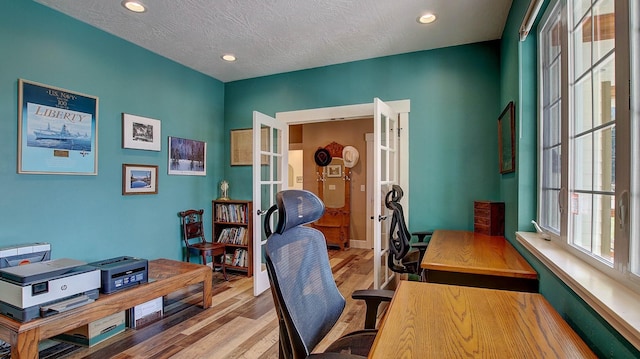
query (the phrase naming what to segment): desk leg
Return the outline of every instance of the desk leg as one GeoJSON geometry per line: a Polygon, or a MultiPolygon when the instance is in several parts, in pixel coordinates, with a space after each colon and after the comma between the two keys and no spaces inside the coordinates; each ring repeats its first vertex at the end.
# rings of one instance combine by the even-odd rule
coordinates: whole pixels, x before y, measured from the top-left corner
{"type": "Polygon", "coordinates": [[[205,276],[204,274],[203,287],[203,308],[206,309],[212,306],[212,272],[211,270],[207,270],[205,276]]]}
{"type": "Polygon", "coordinates": [[[10,344],[11,346],[11,358],[25,359],[34,358],[38,358],[39,354],[38,349],[39,339],[39,328],[35,328],[30,330],[19,333],[13,333],[10,344]]]}

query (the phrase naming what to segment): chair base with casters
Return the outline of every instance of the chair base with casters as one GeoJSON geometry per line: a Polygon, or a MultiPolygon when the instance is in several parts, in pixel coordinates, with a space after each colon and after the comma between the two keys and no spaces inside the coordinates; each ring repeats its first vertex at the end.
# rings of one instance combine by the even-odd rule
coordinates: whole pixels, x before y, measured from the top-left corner
{"type": "Polygon", "coordinates": [[[177,213],[181,219],[182,234],[186,250],[186,259],[188,263],[192,255],[200,256],[202,264],[207,265],[207,257],[211,257],[213,269],[217,268],[221,268],[225,280],[228,280],[225,265],[225,243],[207,242],[204,234],[202,218],[204,210],[188,210],[177,213]],[[220,262],[216,262],[216,258],[220,258],[220,262]]]}
{"type": "Polygon", "coordinates": [[[323,354],[311,353],[318,343],[323,339],[336,323],[345,307],[346,301],[338,289],[332,274],[325,240],[322,232],[304,225],[319,219],[324,212],[324,204],[314,193],[302,190],[287,190],[276,193],[277,204],[268,210],[264,220],[264,228],[267,239],[265,250],[266,265],[279,323],[280,342],[279,347],[279,357],[289,359],[308,358],[362,358],[367,356],[375,337],[375,321],[379,304],[384,301],[390,301],[394,291],[384,291],[364,290],[354,292],[353,299],[364,299],[367,304],[367,312],[365,322],[365,330],[348,334],[331,343],[323,354]],[[273,234],[271,230],[271,216],[277,209],[277,220],[273,234]]]}

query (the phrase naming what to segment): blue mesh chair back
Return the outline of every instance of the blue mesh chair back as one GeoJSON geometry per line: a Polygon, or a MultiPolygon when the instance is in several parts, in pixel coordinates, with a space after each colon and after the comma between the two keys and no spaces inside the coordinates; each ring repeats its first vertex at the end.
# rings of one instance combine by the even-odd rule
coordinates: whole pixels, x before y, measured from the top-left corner
{"type": "MultiPolygon", "coordinates": [[[[319,219],[324,214],[324,204],[316,195],[308,191],[298,190],[286,190],[278,193],[276,198],[277,222],[273,233],[269,230],[270,215],[274,210],[273,206],[265,221],[265,231],[269,237],[267,241],[265,254],[267,268],[278,315],[285,328],[289,343],[279,343],[286,357],[301,358],[308,356],[316,345],[323,339],[340,317],[346,303],[344,298],[339,291],[333,277],[327,251],[325,238],[320,231],[304,225],[319,219]]],[[[284,333],[281,325],[281,342],[284,333]]]]}

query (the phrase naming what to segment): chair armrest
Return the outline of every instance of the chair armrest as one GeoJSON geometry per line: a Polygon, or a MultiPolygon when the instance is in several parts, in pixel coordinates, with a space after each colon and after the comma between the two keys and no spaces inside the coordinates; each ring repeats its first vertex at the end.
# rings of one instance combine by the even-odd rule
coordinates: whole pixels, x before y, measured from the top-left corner
{"type": "Polygon", "coordinates": [[[411,248],[416,249],[420,251],[425,251],[428,246],[429,243],[425,242],[412,242],[411,244],[410,242],[411,248]]]}
{"type": "Polygon", "coordinates": [[[429,237],[433,235],[433,231],[418,231],[416,232],[412,232],[412,236],[413,235],[418,237],[418,242],[424,242],[425,237],[429,237]]]}
{"type": "Polygon", "coordinates": [[[357,290],[352,293],[352,298],[358,300],[364,300],[366,305],[365,329],[375,329],[378,308],[381,302],[390,302],[394,294],[394,291],[388,290],[357,290]]]}

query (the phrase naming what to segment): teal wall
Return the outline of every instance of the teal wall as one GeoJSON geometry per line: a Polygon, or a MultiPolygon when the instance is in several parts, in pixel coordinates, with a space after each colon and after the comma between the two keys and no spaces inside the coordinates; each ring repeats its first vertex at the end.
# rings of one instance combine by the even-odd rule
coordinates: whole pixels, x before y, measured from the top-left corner
{"type": "Polygon", "coordinates": [[[223,114],[224,88],[222,83],[31,1],[4,1],[0,14],[0,178],[0,246],[39,241],[51,242],[53,258],[69,257],[89,261],[125,255],[153,258],[163,257],[178,259],[182,258],[178,211],[197,206],[211,212],[210,200],[217,195],[217,184],[223,176],[225,156],[223,114]],[[18,115],[18,77],[37,82],[99,97],[98,130],[98,176],[16,174],[18,115]],[[207,141],[207,176],[167,176],[167,135],[207,141]],[[162,125],[162,152],[121,149],[121,112],[159,119],[162,125]],[[122,163],[159,165],[158,195],[121,196],[122,163]]]}
{"type": "MultiPolygon", "coordinates": [[[[500,180],[500,191],[507,208],[505,229],[507,237],[531,264],[538,273],[540,282],[540,292],[596,353],[600,358],[640,358],[640,352],[636,349],[547,268],[515,240],[515,231],[534,231],[530,221],[536,218],[537,192],[537,41],[535,27],[524,42],[519,41],[518,30],[528,6],[529,1],[514,1],[501,39],[501,100],[504,105],[512,100],[516,102],[517,152],[516,172],[502,176],[500,180]]],[[[546,1],[538,16],[543,14],[548,2],[546,1]]]]}
{"type": "MultiPolygon", "coordinates": [[[[374,96],[386,101],[407,99],[411,101],[409,144],[409,165],[411,230],[431,228],[473,229],[473,200],[499,200],[496,118],[500,108],[499,42],[495,41],[374,59],[228,83],[225,84],[225,110],[226,130],[251,127],[253,109],[272,116],[277,112],[366,103],[372,103],[374,96]]],[[[233,167],[225,173],[240,198],[251,197],[251,167],[233,167]]]]}
{"type": "MultiPolygon", "coordinates": [[[[374,96],[386,101],[411,99],[410,154],[411,231],[427,228],[473,229],[473,199],[502,200],[507,203],[507,237],[513,242],[515,230],[529,230],[536,206],[536,131],[535,34],[520,44],[516,32],[529,2],[515,0],[502,40],[367,60],[241,81],[224,84],[31,1],[3,1],[0,24],[0,159],[0,246],[33,241],[50,241],[54,258],[69,257],[91,261],[122,255],[181,259],[181,245],[177,212],[187,208],[203,208],[210,213],[210,200],[217,196],[217,185],[223,178],[230,181],[230,193],[233,198],[252,199],[251,166],[229,166],[229,129],[252,127],[252,110],[274,116],[276,112],[372,102],[374,96]],[[16,170],[17,146],[17,107],[18,77],[99,97],[99,163],[98,176],[40,175],[17,175],[16,170]],[[167,140],[168,135],[207,141],[207,177],[167,175],[167,140]],[[121,149],[121,112],[162,120],[162,152],[121,149]],[[503,176],[498,173],[496,117],[511,99],[517,104],[517,172],[503,176]],[[159,165],[158,195],[121,196],[121,165],[125,163],[159,165]]],[[[637,351],[546,268],[516,242],[516,246],[540,274],[540,291],[601,357],[640,357],[637,351]]]]}

